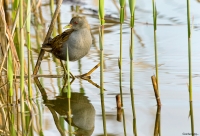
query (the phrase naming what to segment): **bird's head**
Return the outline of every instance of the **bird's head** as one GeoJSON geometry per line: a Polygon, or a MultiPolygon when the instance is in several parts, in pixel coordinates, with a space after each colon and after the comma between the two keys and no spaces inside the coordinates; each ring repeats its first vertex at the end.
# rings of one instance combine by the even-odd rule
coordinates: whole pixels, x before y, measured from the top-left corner
{"type": "Polygon", "coordinates": [[[67,26],[64,27],[66,28],[70,28],[76,30],[82,29],[85,28],[91,29],[89,27],[89,25],[85,17],[75,16],[77,17],[73,17],[70,22],[67,26]]]}

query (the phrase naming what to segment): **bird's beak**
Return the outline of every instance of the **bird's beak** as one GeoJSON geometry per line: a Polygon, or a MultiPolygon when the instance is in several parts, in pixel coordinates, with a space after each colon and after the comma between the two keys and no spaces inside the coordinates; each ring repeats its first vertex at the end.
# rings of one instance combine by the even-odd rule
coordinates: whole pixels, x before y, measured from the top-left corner
{"type": "Polygon", "coordinates": [[[64,29],[68,29],[72,28],[72,24],[69,24],[65,26],[64,29]]]}

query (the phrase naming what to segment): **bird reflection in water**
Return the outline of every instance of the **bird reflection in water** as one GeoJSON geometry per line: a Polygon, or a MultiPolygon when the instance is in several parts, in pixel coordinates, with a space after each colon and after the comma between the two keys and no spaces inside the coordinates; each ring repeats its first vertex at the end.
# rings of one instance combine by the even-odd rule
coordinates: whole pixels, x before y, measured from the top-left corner
{"type": "MultiPolygon", "coordinates": [[[[52,114],[54,119],[55,124],[61,135],[65,135],[65,134],[61,128],[58,120],[57,113],[61,116],[65,117],[64,119],[70,124],[78,129],[74,132],[75,136],[91,136],[94,130],[95,116],[95,110],[93,106],[88,99],[89,98],[82,93],[75,92],[71,92],[71,98],[69,99],[68,100],[67,95],[63,90],[66,86],[63,86],[62,92],[63,93],[59,96],[56,96],[56,99],[50,100],[48,98],[47,94],[45,90],[41,84],[38,78],[34,78],[34,80],[39,89],[43,99],[44,103],[48,108],[52,114]],[[70,117],[68,116],[69,110],[71,107],[71,115],[70,117]],[[70,121],[68,120],[71,119],[70,121]],[[70,108],[69,106],[70,104],[70,108]]],[[[99,86],[93,82],[92,81],[91,79],[88,79],[90,83],[99,88],[101,86],[99,86]]]]}
{"type": "MultiPolygon", "coordinates": [[[[70,105],[71,103],[71,115],[72,113],[71,121],[71,125],[77,127],[78,129],[74,132],[75,134],[75,136],[91,136],[94,130],[95,114],[95,110],[93,106],[88,99],[89,98],[83,95],[85,94],[81,93],[73,92],[71,94],[70,105]]],[[[62,96],[57,96],[56,99],[52,100],[48,100],[44,101],[44,104],[49,107],[50,107],[58,113],[59,115],[67,117],[63,119],[65,119],[69,124],[69,119],[67,116],[69,107],[68,106],[68,101],[67,94],[63,94],[62,96]]]]}

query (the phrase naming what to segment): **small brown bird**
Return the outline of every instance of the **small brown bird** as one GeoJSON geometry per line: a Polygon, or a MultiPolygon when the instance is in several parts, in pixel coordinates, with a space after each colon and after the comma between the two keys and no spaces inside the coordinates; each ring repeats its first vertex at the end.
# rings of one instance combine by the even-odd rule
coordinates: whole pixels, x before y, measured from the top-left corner
{"type": "Polygon", "coordinates": [[[85,17],[75,16],[77,17],[73,17],[70,22],[69,25],[66,26],[66,28],[69,28],[61,34],[56,36],[55,38],[48,40],[50,41],[41,47],[45,50],[45,51],[53,53],[57,59],[64,60],[66,61],[67,55],[67,48],[68,46],[69,60],[70,61],[75,61],[80,59],[86,55],[89,51],[92,44],[92,38],[90,30],[90,27],[85,17]]]}
{"type": "Polygon", "coordinates": [[[69,25],[66,27],[71,29],[68,29],[61,34],[50,40],[49,41],[48,43],[43,46],[43,49],[54,54],[56,58],[63,60],[66,60],[67,50],[67,46],[68,48],[69,56],[69,60],[71,61],[75,61],[80,59],[86,55],[89,51],[92,44],[92,38],[90,30],[89,25],[85,17],[83,17],[77,16],[72,18],[69,25]]]}

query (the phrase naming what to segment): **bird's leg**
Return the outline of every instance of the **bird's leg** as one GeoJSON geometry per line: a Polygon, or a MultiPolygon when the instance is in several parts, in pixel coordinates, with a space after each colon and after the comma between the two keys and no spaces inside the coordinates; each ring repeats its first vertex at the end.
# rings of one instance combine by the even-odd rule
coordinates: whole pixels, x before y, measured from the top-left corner
{"type": "MultiPolygon", "coordinates": [[[[68,79],[66,77],[64,80],[64,84],[62,89],[62,93],[64,93],[65,86],[66,88],[68,85],[68,79]]],[[[70,85],[74,82],[75,78],[71,80],[73,81],[70,82],[70,85]]]]}
{"type": "MultiPolygon", "coordinates": [[[[64,77],[67,77],[67,70],[65,66],[62,61],[61,59],[60,61],[62,66],[64,70],[64,77]]],[[[70,71],[69,74],[70,72],[70,76],[74,81],[75,77],[70,71]]]]}
{"type": "Polygon", "coordinates": [[[100,63],[99,63],[88,72],[84,74],[78,76],[76,76],[81,78],[84,79],[90,79],[90,76],[92,73],[93,72],[100,66],[100,63]]]}
{"type": "MultiPolygon", "coordinates": [[[[100,86],[96,83],[95,83],[90,79],[82,79],[87,81],[96,87],[100,89],[102,87],[100,86]]],[[[102,90],[107,91],[105,89],[102,90]]]]}

